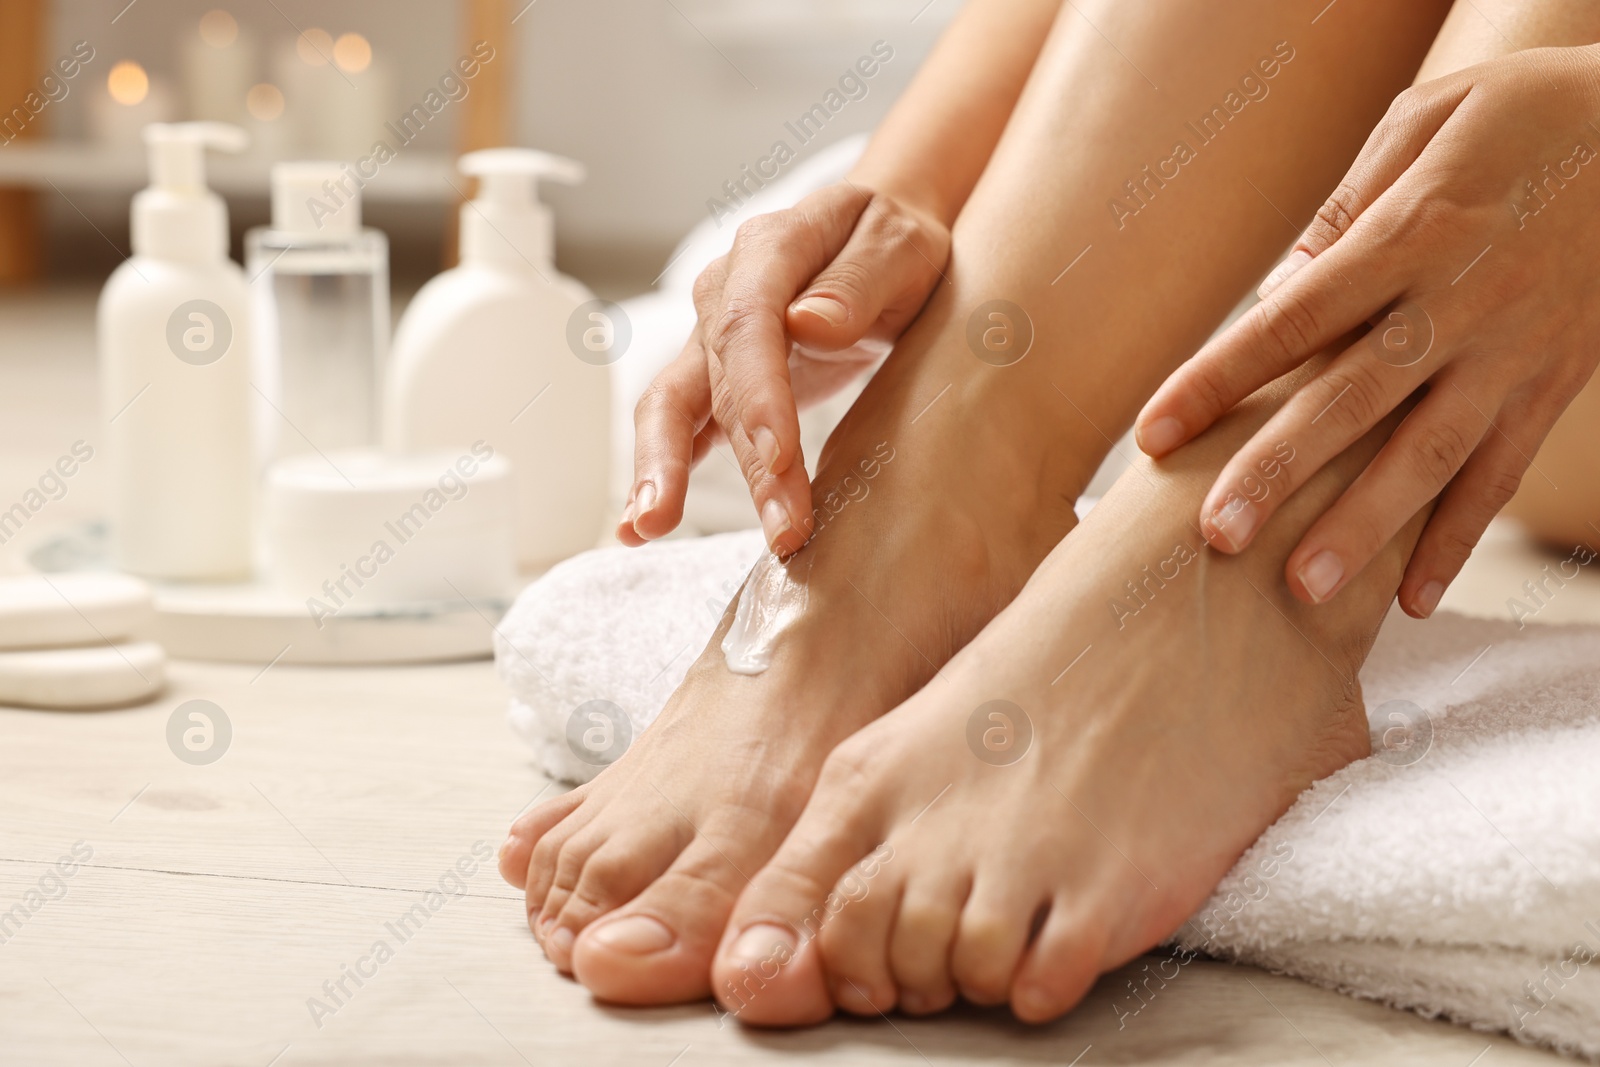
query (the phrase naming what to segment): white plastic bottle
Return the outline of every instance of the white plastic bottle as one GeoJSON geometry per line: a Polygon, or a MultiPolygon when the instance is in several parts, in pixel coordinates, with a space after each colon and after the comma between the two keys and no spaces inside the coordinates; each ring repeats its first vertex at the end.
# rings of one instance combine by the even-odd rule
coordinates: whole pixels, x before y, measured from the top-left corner
{"type": "Polygon", "coordinates": [[[531,149],[499,148],[470,153],[459,160],[461,172],[480,178],[478,198],[462,206],[460,217],[461,264],[434,277],[418,292],[397,326],[387,377],[383,438],[390,448],[407,451],[463,449],[482,439],[511,462],[518,562],[524,568],[539,568],[596,545],[602,533],[610,465],[610,364],[627,349],[627,322],[615,323],[616,307],[597,300],[579,283],[554,270],[551,212],[535,195],[540,177],[575,183],[583,178],[580,164],[531,149]]]}
{"type": "Polygon", "coordinates": [[[252,567],[252,451],[247,283],[241,269],[229,259],[226,204],[205,185],[204,148],[242,151],[247,139],[238,127],[212,123],[151,124],[143,130],[150,158],[150,186],[134,195],[131,223],[132,257],[115,269],[100,297],[97,319],[103,413],[111,472],[111,526],[115,562],[124,570],[149,577],[182,580],[224,580],[248,577],[252,567]]]}

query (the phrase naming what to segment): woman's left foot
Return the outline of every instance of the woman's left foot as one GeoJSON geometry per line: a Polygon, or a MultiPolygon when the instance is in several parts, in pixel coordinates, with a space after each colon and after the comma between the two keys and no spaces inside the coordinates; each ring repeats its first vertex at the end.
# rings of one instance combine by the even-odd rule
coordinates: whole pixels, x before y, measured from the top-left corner
{"type": "Polygon", "coordinates": [[[960,995],[981,1005],[1008,1002],[1024,1021],[1048,1021],[1074,1006],[1099,975],[1159,943],[1190,917],[1245,849],[1307,786],[1370,751],[1357,674],[1399,580],[1416,521],[1333,601],[1312,609],[1290,597],[1281,569],[1290,548],[1390,432],[1383,426],[1295,494],[1248,553],[1229,558],[1211,551],[1188,520],[1232,445],[1265,419],[1267,404],[1253,404],[1159,467],[1141,462],[1049,557],[1018,598],[925,689],[836,748],[801,819],[777,854],[742,894],[718,951],[711,985],[722,1005],[755,1025],[804,1025],[828,1017],[836,1006],[855,1013],[940,1011],[960,995]]]}

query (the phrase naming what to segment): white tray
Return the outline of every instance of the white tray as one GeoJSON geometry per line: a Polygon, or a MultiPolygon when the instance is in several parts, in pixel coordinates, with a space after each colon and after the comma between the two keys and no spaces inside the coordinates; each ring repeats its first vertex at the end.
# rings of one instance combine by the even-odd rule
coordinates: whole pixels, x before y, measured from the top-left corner
{"type": "MultiPolygon", "coordinates": [[[[235,585],[153,583],[156,615],[154,638],[171,658],[268,664],[393,664],[475,659],[493,655],[493,629],[513,598],[442,601],[364,608],[352,603],[318,625],[302,602],[285,597],[263,582],[235,585]]],[[[45,573],[110,570],[105,523],[88,523],[48,534],[26,554],[29,565],[45,573]]]]}

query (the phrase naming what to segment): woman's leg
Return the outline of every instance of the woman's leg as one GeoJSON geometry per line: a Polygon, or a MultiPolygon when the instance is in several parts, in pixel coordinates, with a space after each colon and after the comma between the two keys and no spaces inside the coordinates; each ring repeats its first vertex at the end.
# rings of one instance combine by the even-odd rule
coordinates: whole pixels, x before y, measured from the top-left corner
{"type": "MultiPolygon", "coordinates": [[[[714,992],[745,1022],[782,1026],[815,1021],[839,1006],[862,1013],[939,1010],[960,993],[982,1004],[1009,1001],[1022,1019],[1047,1020],[1075,1004],[1098,975],[1161,941],[1189,916],[1245,848],[1309,784],[1368,752],[1368,731],[1356,678],[1430,508],[1418,514],[1337,600],[1313,609],[1288,595],[1282,562],[1316,516],[1351,483],[1404,415],[1397,412],[1299,490],[1248,552],[1231,558],[1209,550],[1190,522],[1221,466],[1310,373],[1305,368],[1259,393],[1203,437],[1157,465],[1140,458],[1090,517],[1050,555],[1019,597],[944,669],[942,679],[841,745],[829,759],[810,805],[778,854],[740,898],[714,969],[714,992]]],[[[1511,48],[1593,41],[1600,15],[1578,0],[1518,5],[1464,0],[1420,75],[1429,79],[1511,48]]],[[[1600,503],[1593,485],[1564,499],[1600,503]]],[[[1293,442],[1284,442],[1278,461],[1294,463],[1293,442]]],[[[1600,407],[1593,388],[1579,403],[1600,407]]]]}
{"type": "Polygon", "coordinates": [[[831,748],[923,685],[1009,600],[1073,522],[1072,501],[1160,379],[1198,344],[1290,240],[1335,182],[1394,93],[1410,79],[1443,14],[1442,4],[1363,0],[1135,5],[1103,0],[1065,5],[997,151],[956,226],[948,278],[827,445],[814,485],[838,509],[790,566],[808,587],[808,606],[759,676],[737,676],[726,669],[716,637],[655,725],[593,783],[533,810],[515,826],[501,869],[527,892],[529,918],[551,958],[605,998],[628,1002],[674,1001],[706,995],[711,957],[734,899],[792,827],[831,748]]]}

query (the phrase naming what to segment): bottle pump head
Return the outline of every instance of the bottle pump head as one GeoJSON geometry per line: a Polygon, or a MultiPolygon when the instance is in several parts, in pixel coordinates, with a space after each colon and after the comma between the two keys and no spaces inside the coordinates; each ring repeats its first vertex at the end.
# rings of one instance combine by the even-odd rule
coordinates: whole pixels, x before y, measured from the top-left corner
{"type": "Polygon", "coordinates": [[[243,151],[249,141],[244,131],[234,125],[209,122],[147,124],[142,133],[149,153],[150,185],[134,196],[131,224],[131,237],[134,255],[200,261],[227,257],[228,238],[226,205],[206,184],[204,154],[206,147],[233,152],[243,151]]]}
{"type": "Polygon", "coordinates": [[[461,206],[461,256],[463,261],[488,261],[510,265],[525,264],[541,270],[553,261],[553,224],[551,210],[537,198],[537,181],[542,178],[570,184],[580,183],[586,174],[582,165],[572,160],[528,148],[502,147],[471,152],[459,158],[458,165],[462,173],[479,179],[477,198],[461,206]]]}

